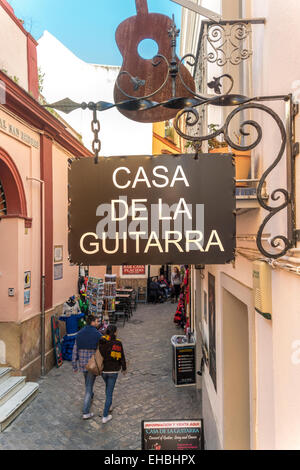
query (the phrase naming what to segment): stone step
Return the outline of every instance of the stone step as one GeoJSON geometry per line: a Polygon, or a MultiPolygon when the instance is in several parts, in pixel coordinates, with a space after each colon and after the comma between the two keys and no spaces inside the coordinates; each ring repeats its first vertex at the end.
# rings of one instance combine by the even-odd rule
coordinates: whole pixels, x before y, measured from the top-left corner
{"type": "Polygon", "coordinates": [[[0,407],[0,432],[2,432],[27,406],[36,396],[39,389],[39,384],[35,383],[28,382],[15,394],[0,407]]]}
{"type": "Polygon", "coordinates": [[[0,370],[0,384],[9,378],[12,370],[12,368],[8,367],[1,367],[0,370]]]}
{"type": "Polygon", "coordinates": [[[8,380],[3,381],[0,385],[0,406],[2,405],[11,397],[25,385],[25,377],[10,377],[6,379],[8,380]]]}

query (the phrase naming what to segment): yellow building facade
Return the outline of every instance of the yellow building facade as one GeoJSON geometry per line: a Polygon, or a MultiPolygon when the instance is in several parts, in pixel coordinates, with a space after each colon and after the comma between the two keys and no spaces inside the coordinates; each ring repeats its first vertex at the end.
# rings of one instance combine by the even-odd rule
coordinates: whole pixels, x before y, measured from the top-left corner
{"type": "Polygon", "coordinates": [[[153,125],[153,146],[152,151],[153,155],[170,154],[178,154],[183,153],[181,146],[180,138],[174,129],[172,120],[155,123],[153,125]]]}

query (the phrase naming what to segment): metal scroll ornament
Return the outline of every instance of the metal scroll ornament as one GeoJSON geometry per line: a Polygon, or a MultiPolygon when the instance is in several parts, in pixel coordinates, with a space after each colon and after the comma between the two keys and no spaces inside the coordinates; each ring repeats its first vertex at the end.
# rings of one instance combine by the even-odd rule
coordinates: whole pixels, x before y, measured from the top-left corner
{"type": "Polygon", "coordinates": [[[246,23],[238,22],[232,25],[226,25],[214,24],[209,26],[207,32],[204,36],[210,49],[206,57],[206,60],[211,63],[215,63],[219,66],[222,67],[229,63],[232,65],[238,65],[243,61],[249,59],[252,54],[252,52],[247,44],[251,36],[251,28],[246,23]]]}
{"type": "MultiPolygon", "coordinates": [[[[190,135],[182,131],[180,124],[181,118],[185,117],[186,128],[195,126],[198,124],[200,117],[199,111],[193,107],[183,109],[177,115],[174,124],[177,133],[184,139],[191,141],[196,145],[200,146],[203,142],[217,137],[223,135],[225,141],[232,149],[243,152],[252,150],[260,144],[263,136],[263,131],[261,125],[257,122],[253,120],[247,120],[241,123],[240,128],[240,132],[241,136],[246,137],[251,134],[245,130],[250,128],[255,129],[256,137],[254,141],[249,145],[244,145],[238,144],[232,140],[229,134],[229,128],[232,121],[239,113],[242,116],[244,112],[252,110],[258,110],[268,114],[275,122],[279,130],[281,138],[280,148],[274,161],[270,166],[263,174],[259,182],[257,190],[257,196],[260,206],[269,213],[259,228],[257,236],[257,245],[260,252],[267,258],[277,259],[285,255],[295,244],[295,239],[290,239],[284,235],[277,235],[270,240],[271,247],[277,250],[275,253],[267,251],[262,243],[263,234],[268,223],[272,218],[285,209],[292,203],[293,197],[287,189],[279,188],[273,191],[271,195],[271,200],[276,203],[279,201],[282,203],[276,206],[268,204],[263,195],[265,186],[267,179],[283,158],[284,153],[287,148],[287,143],[292,147],[292,142],[287,142],[287,134],[285,127],[280,117],[276,114],[274,110],[260,103],[263,101],[278,100],[287,101],[291,100],[291,96],[273,97],[267,97],[248,99],[246,97],[235,95],[224,95],[217,101],[213,98],[205,104],[220,105],[233,106],[240,100],[240,104],[228,115],[223,126],[215,132],[208,135],[190,135]]],[[[292,224],[292,220],[288,220],[288,226],[292,224]]]]}

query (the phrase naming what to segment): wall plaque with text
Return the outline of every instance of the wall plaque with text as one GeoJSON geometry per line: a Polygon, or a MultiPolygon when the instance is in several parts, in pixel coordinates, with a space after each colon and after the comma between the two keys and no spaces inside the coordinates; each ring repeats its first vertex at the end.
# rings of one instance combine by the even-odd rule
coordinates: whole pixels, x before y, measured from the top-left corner
{"type": "Polygon", "coordinates": [[[124,265],[126,266],[122,266],[122,275],[134,276],[137,275],[145,275],[146,273],[146,266],[144,265],[124,265]]]}
{"type": "Polygon", "coordinates": [[[69,250],[71,262],[86,265],[103,265],[224,264],[234,259],[235,253],[235,173],[232,155],[201,154],[196,161],[193,155],[129,156],[125,157],[101,157],[97,166],[92,158],[83,158],[72,161],[69,172],[69,250]]]}

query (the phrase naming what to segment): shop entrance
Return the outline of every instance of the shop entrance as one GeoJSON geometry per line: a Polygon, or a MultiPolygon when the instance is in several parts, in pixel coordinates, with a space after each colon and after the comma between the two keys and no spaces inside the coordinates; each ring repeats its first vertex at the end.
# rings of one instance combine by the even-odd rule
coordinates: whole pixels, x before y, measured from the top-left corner
{"type": "MultiPolygon", "coordinates": [[[[26,228],[26,223],[30,221],[27,216],[27,209],[26,198],[23,183],[19,172],[13,160],[4,149],[0,148],[0,236],[1,240],[0,253],[1,267],[2,277],[0,285],[0,295],[2,300],[0,310],[0,322],[8,322],[17,321],[19,314],[24,303],[22,298],[17,295],[18,289],[23,280],[23,275],[20,279],[19,273],[20,253],[20,235],[24,229],[24,220],[26,228]],[[14,266],[14,271],[10,268],[14,266]]],[[[0,335],[0,342],[6,339],[0,335]]],[[[3,354],[0,349],[0,354],[3,354]]]]}
{"type": "Polygon", "coordinates": [[[250,400],[249,367],[249,341],[248,310],[246,305],[223,288],[222,298],[223,306],[223,353],[224,407],[224,449],[229,450],[246,450],[250,449],[250,400]]]}

